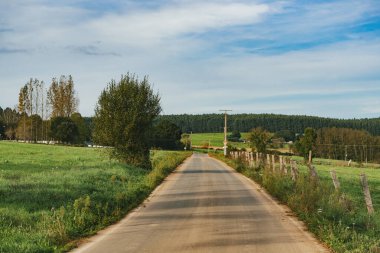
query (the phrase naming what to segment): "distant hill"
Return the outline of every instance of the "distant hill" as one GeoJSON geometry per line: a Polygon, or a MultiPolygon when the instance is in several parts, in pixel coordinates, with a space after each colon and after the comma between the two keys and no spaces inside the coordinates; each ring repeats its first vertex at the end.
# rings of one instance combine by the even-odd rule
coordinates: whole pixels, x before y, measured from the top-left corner
{"type": "MultiPolygon", "coordinates": [[[[317,129],[328,127],[348,128],[365,130],[374,135],[380,135],[380,118],[364,119],[343,119],[327,118],[311,116],[288,115],[270,114],[233,114],[228,116],[228,126],[229,130],[238,130],[241,132],[246,132],[256,127],[262,127],[271,132],[276,132],[282,130],[290,130],[296,133],[302,133],[306,127],[311,127],[317,129]]],[[[181,115],[161,115],[158,120],[168,120],[174,123],[181,128],[183,132],[203,133],[210,132],[222,132],[224,124],[224,115],[220,114],[211,114],[193,115],[183,114],[181,115]]]]}

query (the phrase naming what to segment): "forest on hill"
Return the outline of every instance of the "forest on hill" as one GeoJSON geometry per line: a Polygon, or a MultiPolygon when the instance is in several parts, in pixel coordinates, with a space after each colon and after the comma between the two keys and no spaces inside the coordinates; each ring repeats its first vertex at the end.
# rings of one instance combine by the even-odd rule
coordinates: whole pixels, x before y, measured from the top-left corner
{"type": "MultiPolygon", "coordinates": [[[[344,119],[328,118],[312,116],[289,115],[269,114],[233,114],[228,116],[228,126],[229,130],[237,130],[241,132],[247,132],[256,127],[261,127],[271,132],[277,132],[283,130],[289,130],[296,133],[303,133],[304,129],[308,127],[316,129],[326,128],[330,127],[355,129],[368,131],[370,134],[378,136],[380,135],[380,118],[366,119],[344,119]]],[[[203,133],[222,132],[224,125],[224,114],[208,114],[196,115],[182,114],[180,115],[161,115],[158,120],[167,120],[179,126],[183,132],[203,133]]]]}

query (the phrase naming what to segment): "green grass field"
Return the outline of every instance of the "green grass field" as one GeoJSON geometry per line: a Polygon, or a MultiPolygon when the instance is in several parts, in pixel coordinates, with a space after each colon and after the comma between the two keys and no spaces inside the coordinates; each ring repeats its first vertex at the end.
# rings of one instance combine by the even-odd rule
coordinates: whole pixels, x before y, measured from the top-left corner
{"type": "Polygon", "coordinates": [[[137,168],[126,166],[114,160],[110,160],[104,150],[86,148],[0,142],[0,252],[49,252],[66,250],[74,246],[77,239],[94,234],[98,230],[122,218],[126,213],[144,200],[149,194],[164,178],[169,173],[191,153],[177,152],[155,151],[152,156],[154,169],[150,172],[137,168]]]}
{"type": "MultiPolygon", "coordinates": [[[[310,215],[300,212],[305,220],[312,225],[312,231],[319,235],[321,239],[331,246],[337,252],[379,252],[380,250],[380,188],[380,170],[378,165],[372,164],[360,167],[348,167],[346,162],[324,159],[315,159],[314,163],[321,182],[333,189],[333,184],[330,173],[332,170],[336,171],[337,176],[340,183],[340,194],[347,197],[346,205],[348,210],[339,214],[330,211],[330,205],[326,206],[321,209],[321,216],[326,216],[325,221],[312,221],[306,216],[310,215]],[[367,211],[360,179],[362,173],[366,174],[370,191],[375,214],[370,217],[367,211]]],[[[301,165],[299,170],[306,174],[309,170],[305,165],[301,165]]],[[[335,201],[340,202],[341,198],[335,201]]]]}
{"type": "MultiPolygon", "coordinates": [[[[346,194],[350,196],[353,200],[355,204],[361,207],[362,212],[366,212],[365,204],[363,196],[363,192],[361,187],[360,178],[360,174],[365,173],[367,177],[372,199],[375,210],[379,210],[377,211],[380,212],[380,169],[378,164],[368,164],[368,166],[364,165],[360,168],[357,163],[352,164],[356,167],[348,167],[347,162],[334,160],[324,159],[314,159],[314,163],[318,173],[322,180],[333,184],[331,178],[330,171],[335,170],[339,181],[341,185],[341,191],[346,194]]],[[[308,171],[308,168],[305,166],[300,166],[300,169],[304,172],[308,171]]],[[[301,158],[296,158],[297,160],[301,160],[301,158]]]]}
{"type": "MultiPolygon", "coordinates": [[[[199,146],[210,143],[210,147],[211,146],[223,147],[224,137],[224,133],[194,133],[196,134],[191,134],[192,145],[199,146]]],[[[249,146],[250,145],[240,142],[228,142],[233,146],[239,148],[248,148],[249,146]]],[[[246,139],[248,134],[249,133],[242,133],[242,139],[246,139]]]]}

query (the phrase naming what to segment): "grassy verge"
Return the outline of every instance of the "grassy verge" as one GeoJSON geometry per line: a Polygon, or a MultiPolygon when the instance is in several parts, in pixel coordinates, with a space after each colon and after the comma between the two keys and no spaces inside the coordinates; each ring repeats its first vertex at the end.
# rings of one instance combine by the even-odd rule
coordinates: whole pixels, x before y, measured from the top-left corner
{"type": "Polygon", "coordinates": [[[78,239],[91,235],[122,218],[127,212],[141,203],[158,184],[188,156],[189,152],[156,151],[152,155],[153,170],[149,172],[138,168],[123,165],[113,160],[109,160],[104,151],[95,149],[0,142],[0,252],[56,252],[65,251],[75,246],[78,239]]]}
{"type": "Polygon", "coordinates": [[[331,248],[334,252],[345,253],[380,252],[380,177],[380,170],[371,168],[355,168],[321,165],[316,167],[319,174],[319,180],[311,179],[307,172],[306,166],[300,166],[300,175],[294,183],[289,175],[278,173],[274,173],[273,170],[258,166],[250,168],[241,160],[233,160],[225,158],[221,155],[217,154],[209,154],[212,156],[225,162],[238,171],[259,183],[271,194],[280,201],[289,206],[317,237],[331,248]],[[371,192],[375,208],[378,212],[370,217],[367,213],[358,176],[364,170],[369,177],[371,192]],[[336,170],[342,186],[340,191],[335,191],[328,173],[332,169],[336,170]]]}

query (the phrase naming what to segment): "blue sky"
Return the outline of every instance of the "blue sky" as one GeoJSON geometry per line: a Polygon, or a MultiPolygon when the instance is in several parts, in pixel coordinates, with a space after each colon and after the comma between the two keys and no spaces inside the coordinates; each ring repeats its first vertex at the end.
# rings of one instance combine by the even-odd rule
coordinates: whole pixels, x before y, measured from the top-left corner
{"type": "Polygon", "coordinates": [[[192,113],[217,113],[219,109],[232,109],[234,113],[266,113],[299,114],[344,118],[380,117],[380,0],[303,1],[243,1],[221,0],[216,1],[182,0],[129,1],[115,0],[102,1],[92,0],[0,0],[0,107],[16,106],[19,88],[32,76],[50,84],[51,78],[69,74],[73,76],[80,101],[80,112],[87,116],[92,115],[99,94],[111,79],[117,79],[123,74],[131,72],[141,76],[148,75],[156,91],[162,95],[163,114],[192,113]]]}

